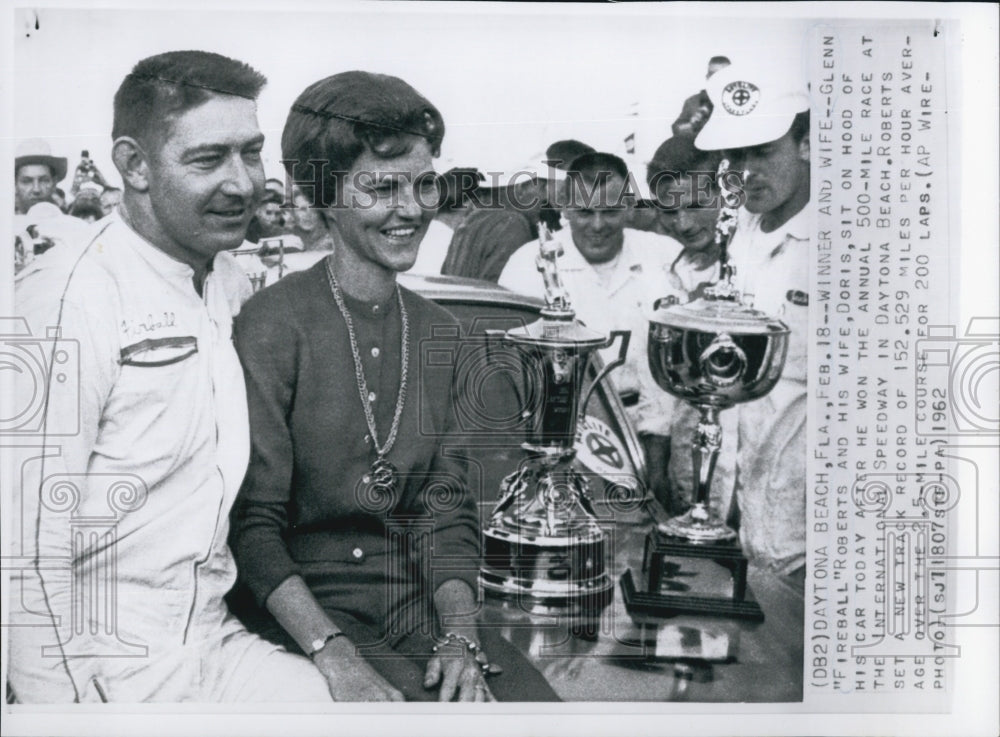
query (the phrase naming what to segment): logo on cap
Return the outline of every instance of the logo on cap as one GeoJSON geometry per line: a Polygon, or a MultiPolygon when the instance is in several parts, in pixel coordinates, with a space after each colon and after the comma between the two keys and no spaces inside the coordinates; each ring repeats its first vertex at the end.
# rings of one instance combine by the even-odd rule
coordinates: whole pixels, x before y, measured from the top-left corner
{"type": "Polygon", "coordinates": [[[754,110],[760,100],[760,92],[758,87],[751,83],[743,81],[735,81],[728,84],[723,90],[721,97],[721,101],[724,108],[729,114],[736,116],[746,115],[754,110]]]}

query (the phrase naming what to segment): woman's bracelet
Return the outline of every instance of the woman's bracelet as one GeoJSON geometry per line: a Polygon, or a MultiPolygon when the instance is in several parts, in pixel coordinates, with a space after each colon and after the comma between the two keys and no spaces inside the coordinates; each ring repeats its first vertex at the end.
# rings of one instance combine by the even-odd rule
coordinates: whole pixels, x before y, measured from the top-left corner
{"type": "Polygon", "coordinates": [[[463,635],[452,632],[445,633],[443,642],[437,644],[432,647],[432,652],[437,653],[440,646],[445,646],[459,644],[466,650],[473,654],[475,662],[482,672],[483,676],[496,675],[502,672],[502,668],[497,665],[489,663],[487,656],[478,643],[471,639],[463,635]]]}

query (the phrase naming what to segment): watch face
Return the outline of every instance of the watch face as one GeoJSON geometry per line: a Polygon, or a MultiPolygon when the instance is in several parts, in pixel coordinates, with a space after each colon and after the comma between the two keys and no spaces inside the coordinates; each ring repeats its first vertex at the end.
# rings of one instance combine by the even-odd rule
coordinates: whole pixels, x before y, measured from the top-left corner
{"type": "Polygon", "coordinates": [[[310,646],[310,650],[308,654],[308,657],[312,658],[322,650],[328,642],[340,636],[347,636],[342,632],[330,633],[324,637],[315,639],[310,646]]]}

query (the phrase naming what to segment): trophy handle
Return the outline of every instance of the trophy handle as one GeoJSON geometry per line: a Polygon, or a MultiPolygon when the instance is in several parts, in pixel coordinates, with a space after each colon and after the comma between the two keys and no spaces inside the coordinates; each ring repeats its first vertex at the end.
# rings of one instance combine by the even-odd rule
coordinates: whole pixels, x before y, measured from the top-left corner
{"type": "Polygon", "coordinates": [[[631,336],[631,330],[617,330],[611,332],[609,339],[600,347],[605,348],[610,346],[616,338],[621,338],[621,341],[617,358],[605,365],[595,378],[588,389],[586,394],[580,407],[580,413],[586,416],[586,410],[590,399],[595,389],[602,380],[614,369],[624,364],[631,336]]]}

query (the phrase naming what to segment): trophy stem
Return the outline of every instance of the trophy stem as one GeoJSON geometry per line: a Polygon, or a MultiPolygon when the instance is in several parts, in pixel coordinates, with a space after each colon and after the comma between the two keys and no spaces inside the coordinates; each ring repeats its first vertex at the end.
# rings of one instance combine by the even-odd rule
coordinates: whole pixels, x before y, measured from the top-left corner
{"type": "Polygon", "coordinates": [[[709,544],[733,540],[738,536],[709,506],[711,483],[721,444],[721,426],[718,421],[720,409],[716,406],[701,404],[697,406],[701,414],[694,436],[692,447],[694,478],[696,485],[695,505],[681,516],[672,518],[661,525],[660,529],[668,535],[685,539],[694,543],[709,544]]]}
{"type": "Polygon", "coordinates": [[[694,477],[696,484],[696,491],[695,500],[696,504],[707,507],[709,501],[711,484],[721,444],[721,435],[722,429],[719,423],[719,408],[708,405],[700,405],[699,409],[701,416],[695,431],[692,447],[692,454],[694,477]]]}

